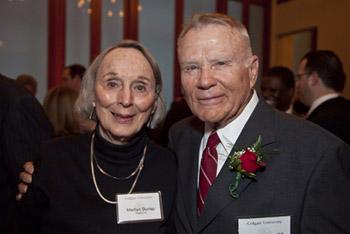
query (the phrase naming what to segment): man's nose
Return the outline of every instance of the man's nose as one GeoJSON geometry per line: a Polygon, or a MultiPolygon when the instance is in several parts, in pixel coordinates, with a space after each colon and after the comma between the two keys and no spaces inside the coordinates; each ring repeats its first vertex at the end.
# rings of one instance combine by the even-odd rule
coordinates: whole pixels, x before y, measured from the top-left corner
{"type": "Polygon", "coordinates": [[[216,81],[212,70],[208,67],[202,67],[199,77],[198,82],[198,88],[203,89],[208,89],[215,85],[216,83],[216,81]]]}

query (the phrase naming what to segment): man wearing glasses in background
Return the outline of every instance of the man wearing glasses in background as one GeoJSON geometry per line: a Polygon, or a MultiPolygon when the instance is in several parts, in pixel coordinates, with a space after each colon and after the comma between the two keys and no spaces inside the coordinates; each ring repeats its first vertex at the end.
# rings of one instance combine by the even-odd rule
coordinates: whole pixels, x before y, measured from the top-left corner
{"type": "Polygon", "coordinates": [[[342,63],[339,58],[334,52],[325,50],[319,50],[310,52],[303,56],[300,63],[297,76],[296,87],[296,92],[300,99],[305,105],[310,106],[309,112],[307,114],[306,119],[315,123],[326,129],[336,135],[350,145],[350,101],[340,96],[340,94],[343,90],[345,85],[346,76],[343,69],[342,63]]]}

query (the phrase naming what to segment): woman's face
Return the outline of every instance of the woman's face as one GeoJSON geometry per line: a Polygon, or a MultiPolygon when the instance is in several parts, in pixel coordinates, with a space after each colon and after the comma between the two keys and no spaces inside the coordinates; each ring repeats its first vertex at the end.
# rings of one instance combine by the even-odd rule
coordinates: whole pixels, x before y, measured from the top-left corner
{"type": "Polygon", "coordinates": [[[147,123],[154,108],[156,99],[156,84],[152,69],[149,63],[139,50],[128,48],[118,48],[109,52],[104,58],[97,72],[97,76],[95,86],[95,95],[96,113],[100,123],[100,130],[103,137],[110,142],[117,144],[125,144],[136,134],[140,131],[143,126],[147,123]]]}

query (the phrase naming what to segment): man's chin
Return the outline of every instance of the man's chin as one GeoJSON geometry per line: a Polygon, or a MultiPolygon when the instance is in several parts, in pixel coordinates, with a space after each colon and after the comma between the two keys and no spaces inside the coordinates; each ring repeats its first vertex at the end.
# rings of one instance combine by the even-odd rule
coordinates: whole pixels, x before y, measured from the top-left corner
{"type": "Polygon", "coordinates": [[[215,125],[220,124],[220,123],[222,120],[223,119],[216,115],[213,115],[213,113],[201,113],[197,115],[200,120],[206,123],[215,125]]]}
{"type": "Polygon", "coordinates": [[[277,103],[275,101],[271,100],[265,100],[267,104],[273,107],[276,107],[277,103]]]}

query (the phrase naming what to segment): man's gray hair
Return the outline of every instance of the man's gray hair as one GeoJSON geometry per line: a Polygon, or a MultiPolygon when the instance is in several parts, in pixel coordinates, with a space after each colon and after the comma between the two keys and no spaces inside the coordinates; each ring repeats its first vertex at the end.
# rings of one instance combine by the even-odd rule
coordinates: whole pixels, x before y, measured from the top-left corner
{"type": "Polygon", "coordinates": [[[201,29],[207,26],[212,25],[217,25],[226,26],[230,28],[235,32],[236,32],[243,37],[242,38],[245,42],[247,47],[248,53],[250,56],[252,53],[250,39],[249,35],[245,26],[237,20],[232,17],[229,16],[224,14],[214,13],[197,13],[199,14],[194,14],[188,24],[185,25],[182,30],[180,34],[177,42],[178,46],[179,46],[182,40],[188,32],[194,29],[201,29]]]}
{"type": "Polygon", "coordinates": [[[97,56],[87,70],[82,81],[80,92],[75,107],[77,113],[84,118],[88,119],[92,112],[94,108],[93,103],[95,100],[95,96],[94,89],[97,77],[97,72],[105,56],[110,52],[115,49],[120,48],[131,48],[141,52],[146,59],[149,63],[152,69],[155,78],[156,84],[155,90],[156,94],[155,111],[151,115],[149,127],[154,128],[162,121],[165,115],[165,106],[163,97],[162,92],[162,82],[161,73],[158,65],[153,57],[150,53],[144,46],[139,43],[135,41],[129,40],[124,40],[105,50],[97,56]]]}

